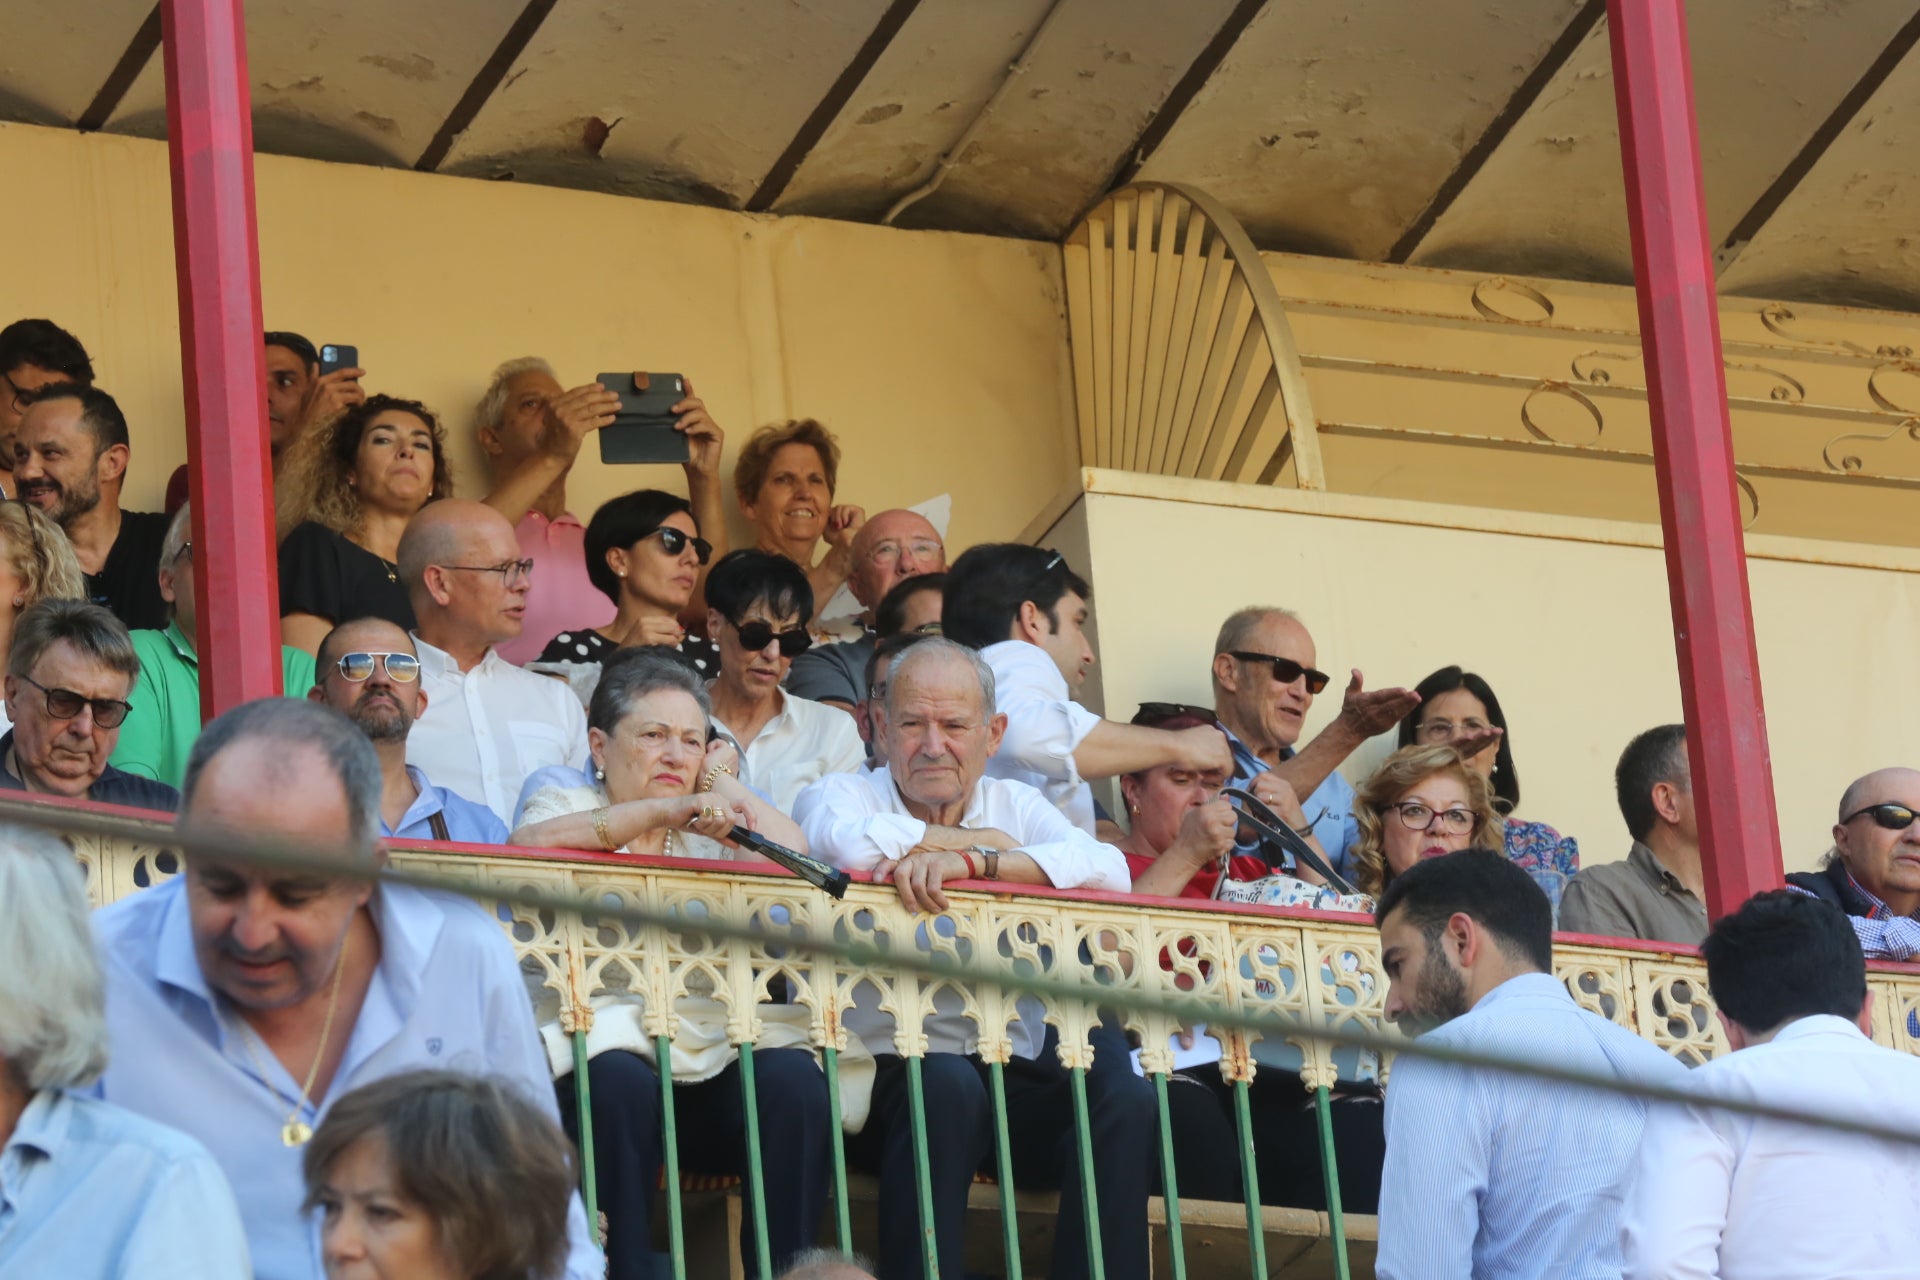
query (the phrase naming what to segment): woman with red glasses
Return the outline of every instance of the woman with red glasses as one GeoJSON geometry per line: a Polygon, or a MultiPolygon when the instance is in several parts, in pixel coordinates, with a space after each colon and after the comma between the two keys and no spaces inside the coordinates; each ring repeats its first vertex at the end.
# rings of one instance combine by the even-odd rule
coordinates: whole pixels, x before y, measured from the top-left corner
{"type": "Polygon", "coordinates": [[[715,728],[736,743],[743,762],[742,780],[787,812],[801,791],[829,773],[856,771],[865,761],[865,750],[852,717],[832,707],[797,696],[780,688],[794,659],[812,644],[808,624],[813,612],[813,592],[805,572],[792,560],[760,550],[740,550],[723,557],[710,571],[706,586],[709,632],[720,650],[720,673],[709,683],[715,728]]]}
{"type": "Polygon", "coordinates": [[[699,591],[714,549],[700,534],[687,499],[649,488],[613,498],[596,510],[583,536],[587,578],[617,607],[614,619],[603,626],[576,628],[553,637],[529,668],[566,678],[584,703],[590,700],[603,663],[617,650],[630,647],[661,647],[675,650],[701,678],[710,679],[720,671],[720,653],[711,639],[691,634],[680,620],[699,591]]]}

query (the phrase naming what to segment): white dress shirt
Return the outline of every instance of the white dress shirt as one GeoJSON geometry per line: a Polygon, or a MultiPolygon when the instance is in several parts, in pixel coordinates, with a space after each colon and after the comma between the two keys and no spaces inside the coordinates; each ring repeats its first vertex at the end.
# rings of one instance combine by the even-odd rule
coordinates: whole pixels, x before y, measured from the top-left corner
{"type": "MultiPolygon", "coordinates": [[[[826,775],[855,771],[865,762],[865,749],[852,716],[843,711],[784,691],[775,691],[782,708],[763,726],[742,754],[741,781],[769,799],[781,812],[790,812],[800,792],[826,775]]],[[[712,726],[738,745],[739,737],[715,716],[712,726]]]]}
{"type": "Polygon", "coordinates": [[[1101,722],[1101,718],[1073,701],[1066,680],[1046,651],[1025,641],[1007,640],[979,651],[995,677],[997,711],[1008,718],[1000,747],[987,765],[987,776],[1018,781],[1039,789],[1074,825],[1091,836],[1095,829],[1095,814],[1091,789],[1078,773],[1073,752],[1101,722]]]}
{"type": "MultiPolygon", "coordinates": [[[[284,1145],[280,1132],[301,1096],[301,1086],[206,982],[195,951],[183,876],[103,907],[93,918],[105,974],[110,1063],[99,1085],[104,1099],[189,1135],[206,1147],[225,1174],[238,1203],[257,1280],[317,1280],[323,1274],[317,1217],[303,1213],[302,1149],[284,1145]]],[[[300,1119],[317,1130],[332,1104],[357,1086],[410,1070],[431,1068],[491,1076],[510,1084],[557,1122],[559,1112],[519,961],[498,922],[467,898],[401,885],[378,885],[369,903],[380,944],[379,960],[357,1018],[331,1034],[346,1037],[346,1052],[325,1094],[298,1106],[300,1119]]],[[[576,1193],[570,1211],[567,1280],[587,1280],[605,1272],[576,1193]]]]}
{"type": "MultiPolygon", "coordinates": [[[[1805,1280],[1809,1277],[1883,1278],[1920,1276],[1920,1147],[1691,1106],[1654,1110],[1621,1220],[1626,1277],[1665,1280],[1805,1280]]],[[[1822,1014],[1791,1021],[1769,1041],[1716,1059],[1693,1072],[1689,1086],[1705,1095],[1765,1103],[1920,1132],[1920,1059],[1874,1044],[1845,1018],[1822,1014]]]]}
{"type": "MultiPolygon", "coordinates": [[[[928,824],[910,815],[889,769],[873,769],[856,773],[831,775],[803,792],[792,810],[814,854],[844,869],[870,872],[884,861],[898,861],[924,839],[928,824]]],[[[1006,833],[1047,875],[1054,887],[1129,891],[1132,882],[1123,854],[1072,825],[1040,792],[1022,783],[987,777],[977,781],[958,825],[968,829],[993,829],[1006,833]]],[[[930,1052],[971,1053],[979,1040],[973,1022],[960,1013],[961,999],[949,991],[941,991],[924,1026],[930,1052]]],[[[895,1052],[893,1016],[879,1010],[877,988],[862,982],[843,1021],[875,1055],[895,1052]]],[[[1031,1059],[1037,1055],[1046,1035],[1039,1001],[1023,996],[1011,1034],[1017,1055],[1031,1059]]]]}
{"type": "MultiPolygon", "coordinates": [[[[1382,1171],[1376,1275],[1381,1280],[1619,1280],[1621,1273],[1619,1211],[1646,1124],[1648,1104],[1625,1095],[1604,1094],[1557,1082],[1407,1057],[1396,1062],[1386,1089],[1386,1155],[1382,1171]]],[[[1552,974],[1532,973],[1511,978],[1483,996],[1469,1012],[1423,1035],[1422,1042],[1508,1055],[1614,1077],[1673,1084],[1685,1078],[1685,1067],[1629,1030],[1579,1007],[1552,974]]]]}
{"type": "Polygon", "coordinates": [[[407,762],[423,769],[436,785],[483,803],[511,828],[516,804],[525,779],[537,769],[561,765],[584,769],[588,755],[586,714],[565,682],[515,667],[492,649],[470,670],[462,673],[452,656],[415,636],[428,705],[407,736],[407,762]]]}

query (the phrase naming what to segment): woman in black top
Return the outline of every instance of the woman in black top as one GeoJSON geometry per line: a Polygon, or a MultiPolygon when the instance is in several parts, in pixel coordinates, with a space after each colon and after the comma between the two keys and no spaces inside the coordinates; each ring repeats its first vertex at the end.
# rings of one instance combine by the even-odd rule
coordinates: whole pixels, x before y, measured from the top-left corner
{"type": "Polygon", "coordinates": [[[443,429],[431,411],[418,402],[377,394],[302,438],[285,465],[282,541],[279,550],[280,606],[283,643],[313,653],[332,626],[365,616],[379,617],[411,631],[416,619],[396,565],[397,547],[408,521],[429,501],[453,494],[443,429]]]}
{"type": "Polygon", "coordinates": [[[580,671],[581,666],[596,668],[618,649],[639,646],[672,647],[704,679],[712,679],[719,671],[718,650],[710,640],[689,634],[678,620],[700,583],[714,549],[699,535],[688,501],[661,490],[641,490],[609,500],[594,513],[583,537],[588,579],[616,604],[616,617],[603,627],[578,629],[556,635],[535,661],[539,664],[570,664],[563,674],[585,676],[570,680],[585,699],[598,670],[580,671]]]}

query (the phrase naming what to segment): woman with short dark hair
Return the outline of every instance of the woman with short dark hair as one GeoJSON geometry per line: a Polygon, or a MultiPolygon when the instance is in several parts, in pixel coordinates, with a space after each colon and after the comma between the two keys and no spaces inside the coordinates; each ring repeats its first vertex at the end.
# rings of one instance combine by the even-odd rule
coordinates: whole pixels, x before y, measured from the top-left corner
{"type": "Polygon", "coordinates": [[[417,1280],[546,1280],[560,1273],[568,1251],[567,1221],[575,1174],[573,1148],[552,1118],[502,1083],[446,1071],[414,1071],[381,1079],[352,1091],[330,1107],[303,1155],[308,1210],[319,1210],[323,1261],[329,1280],[355,1276],[406,1276],[417,1280]]]}

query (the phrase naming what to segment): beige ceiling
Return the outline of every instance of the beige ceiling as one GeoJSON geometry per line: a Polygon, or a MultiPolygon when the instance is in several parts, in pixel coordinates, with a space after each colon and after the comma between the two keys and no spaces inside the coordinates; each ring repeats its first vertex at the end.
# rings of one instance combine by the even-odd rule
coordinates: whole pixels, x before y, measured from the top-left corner
{"type": "MultiPolygon", "coordinates": [[[[899,215],[898,224],[1056,239],[1118,178],[1192,183],[1222,199],[1264,248],[1618,282],[1630,273],[1606,24],[1594,0],[652,0],[250,0],[247,7],[256,143],[264,151],[872,222],[951,161],[937,188],[899,215]]],[[[1710,226],[1727,292],[1920,308],[1920,53],[1920,0],[1688,0],[1710,226]]],[[[0,118],[158,136],[165,130],[161,59],[139,40],[152,0],[0,0],[0,118]]]]}

